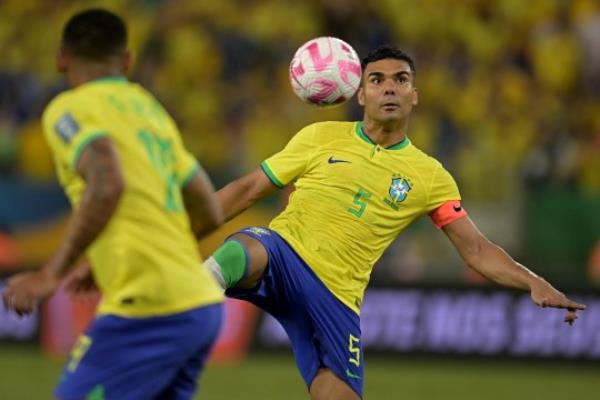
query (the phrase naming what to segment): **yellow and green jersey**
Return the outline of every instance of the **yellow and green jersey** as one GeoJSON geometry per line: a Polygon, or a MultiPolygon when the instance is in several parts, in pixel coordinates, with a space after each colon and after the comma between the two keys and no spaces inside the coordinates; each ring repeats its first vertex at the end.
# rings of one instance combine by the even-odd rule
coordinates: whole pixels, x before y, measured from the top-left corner
{"type": "Polygon", "coordinates": [[[436,209],[449,201],[461,199],[454,180],[438,161],[419,150],[406,138],[398,144],[384,148],[372,142],[364,132],[360,122],[323,122],[307,126],[295,135],[283,150],[264,161],[260,166],[274,184],[281,187],[295,181],[296,190],[291,194],[287,208],[271,222],[270,227],[281,235],[307,263],[339,300],[358,313],[373,266],[393,240],[415,219],[436,209]]]}
{"type": "Polygon", "coordinates": [[[104,297],[97,312],[129,316],[147,316],[171,314],[222,300],[222,295],[208,270],[200,265],[201,259],[182,200],[181,188],[196,173],[199,166],[193,156],[185,150],[176,125],[156,99],[139,85],[131,83],[124,77],[110,77],[89,82],[59,95],[47,107],[43,116],[44,133],[53,153],[59,180],[72,204],[76,209],[85,190],[85,182],[76,170],[78,159],[86,145],[100,137],[109,137],[114,145],[121,165],[125,188],[115,213],[102,233],[87,250],[94,277],[104,297]]]}

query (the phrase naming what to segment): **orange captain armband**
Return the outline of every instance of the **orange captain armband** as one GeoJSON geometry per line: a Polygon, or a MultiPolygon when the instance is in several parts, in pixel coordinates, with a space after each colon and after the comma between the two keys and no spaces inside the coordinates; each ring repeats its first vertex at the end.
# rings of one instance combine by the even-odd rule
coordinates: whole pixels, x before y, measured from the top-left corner
{"type": "Polygon", "coordinates": [[[440,229],[444,226],[450,223],[467,215],[467,213],[462,206],[460,200],[452,200],[443,204],[436,209],[429,213],[429,215],[437,229],[440,229]]]}

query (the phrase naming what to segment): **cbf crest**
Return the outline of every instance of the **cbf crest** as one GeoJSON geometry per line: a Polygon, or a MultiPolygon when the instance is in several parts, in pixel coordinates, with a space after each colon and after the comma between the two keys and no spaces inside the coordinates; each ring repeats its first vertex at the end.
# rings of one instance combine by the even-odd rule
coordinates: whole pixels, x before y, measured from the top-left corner
{"type": "Polygon", "coordinates": [[[412,188],[410,183],[407,179],[400,177],[392,177],[390,186],[388,191],[389,197],[384,199],[385,203],[395,210],[398,210],[399,203],[403,202],[407,198],[408,194],[412,188]]]}

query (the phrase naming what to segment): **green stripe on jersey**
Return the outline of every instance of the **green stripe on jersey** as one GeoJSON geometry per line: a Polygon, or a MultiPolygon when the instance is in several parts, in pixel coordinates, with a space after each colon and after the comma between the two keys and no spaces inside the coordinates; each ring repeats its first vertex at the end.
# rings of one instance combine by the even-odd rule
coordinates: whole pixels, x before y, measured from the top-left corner
{"type": "Polygon", "coordinates": [[[280,188],[282,188],[286,186],[280,181],[279,180],[271,170],[267,164],[264,160],[260,165],[263,171],[267,176],[271,182],[272,183],[276,186],[280,188]]]}
{"type": "Polygon", "coordinates": [[[196,162],[193,167],[191,169],[185,176],[183,180],[181,181],[180,186],[183,188],[187,186],[192,179],[200,169],[200,165],[196,162]]]}
{"type": "Polygon", "coordinates": [[[356,132],[361,139],[367,143],[371,144],[372,145],[376,145],[364,132],[363,127],[363,123],[362,121],[358,121],[355,126],[356,132]]]}
{"type": "Polygon", "coordinates": [[[110,76],[106,76],[95,79],[90,82],[95,83],[129,83],[129,82],[128,78],[122,75],[108,75],[110,76]]]}
{"type": "Polygon", "coordinates": [[[73,157],[71,161],[71,168],[75,171],[77,167],[78,162],[85,147],[94,141],[102,137],[109,136],[108,132],[102,131],[97,131],[99,132],[94,132],[90,134],[78,145],[73,154],[73,157]]]}
{"type": "MultiPolygon", "coordinates": [[[[355,128],[356,132],[361,139],[366,142],[372,145],[378,145],[372,141],[370,137],[364,132],[364,125],[363,121],[357,121],[355,128]]],[[[411,143],[408,137],[406,135],[401,141],[385,148],[387,150],[399,150],[404,148],[411,143]]]]}

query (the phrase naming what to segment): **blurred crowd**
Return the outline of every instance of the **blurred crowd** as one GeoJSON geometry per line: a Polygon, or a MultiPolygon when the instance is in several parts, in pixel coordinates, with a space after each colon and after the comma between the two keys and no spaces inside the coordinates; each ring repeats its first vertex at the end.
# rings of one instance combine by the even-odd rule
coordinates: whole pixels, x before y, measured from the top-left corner
{"type": "Polygon", "coordinates": [[[49,99],[65,86],[54,68],[54,53],[58,44],[61,24],[75,11],[90,5],[104,5],[122,14],[129,22],[131,47],[136,57],[131,77],[155,92],[180,123],[186,142],[217,180],[226,180],[252,167],[286,142],[296,129],[311,121],[327,119],[361,118],[356,105],[323,111],[300,104],[291,93],[286,72],[294,50],[305,41],[319,35],[335,35],[347,41],[362,55],[378,44],[396,42],[416,58],[421,105],[410,128],[413,141],[442,160],[454,173],[468,196],[492,201],[510,195],[523,176],[530,183],[570,185],[583,190],[600,189],[600,58],[600,6],[596,0],[533,0],[464,1],[434,0],[312,0],[299,2],[290,0],[227,0],[211,2],[189,0],[75,1],[8,0],[0,5],[0,166],[2,174],[19,173],[38,178],[51,178],[52,170],[39,138],[39,114],[49,99]]]}
{"type": "Polygon", "coordinates": [[[600,3],[595,0],[418,0],[232,0],[210,1],[182,0],[77,1],[55,0],[9,0],[0,2],[0,178],[18,177],[20,182],[55,180],[51,158],[41,136],[39,118],[46,103],[66,86],[54,67],[54,52],[58,46],[61,26],[74,12],[91,5],[108,7],[122,15],[129,24],[134,63],[130,78],[153,91],[178,121],[188,148],[196,154],[218,186],[256,167],[261,160],[280,149],[299,128],[314,121],[334,119],[361,119],[361,111],[354,101],[337,108],[319,109],[305,105],[295,98],[288,82],[288,66],[295,49],[310,38],[325,35],[338,36],[352,45],[362,57],[378,44],[395,43],[415,57],[420,104],[412,120],[409,136],[416,145],[441,160],[457,179],[464,197],[476,204],[508,204],[536,187],[557,187],[584,193],[600,193],[600,3]]]}

